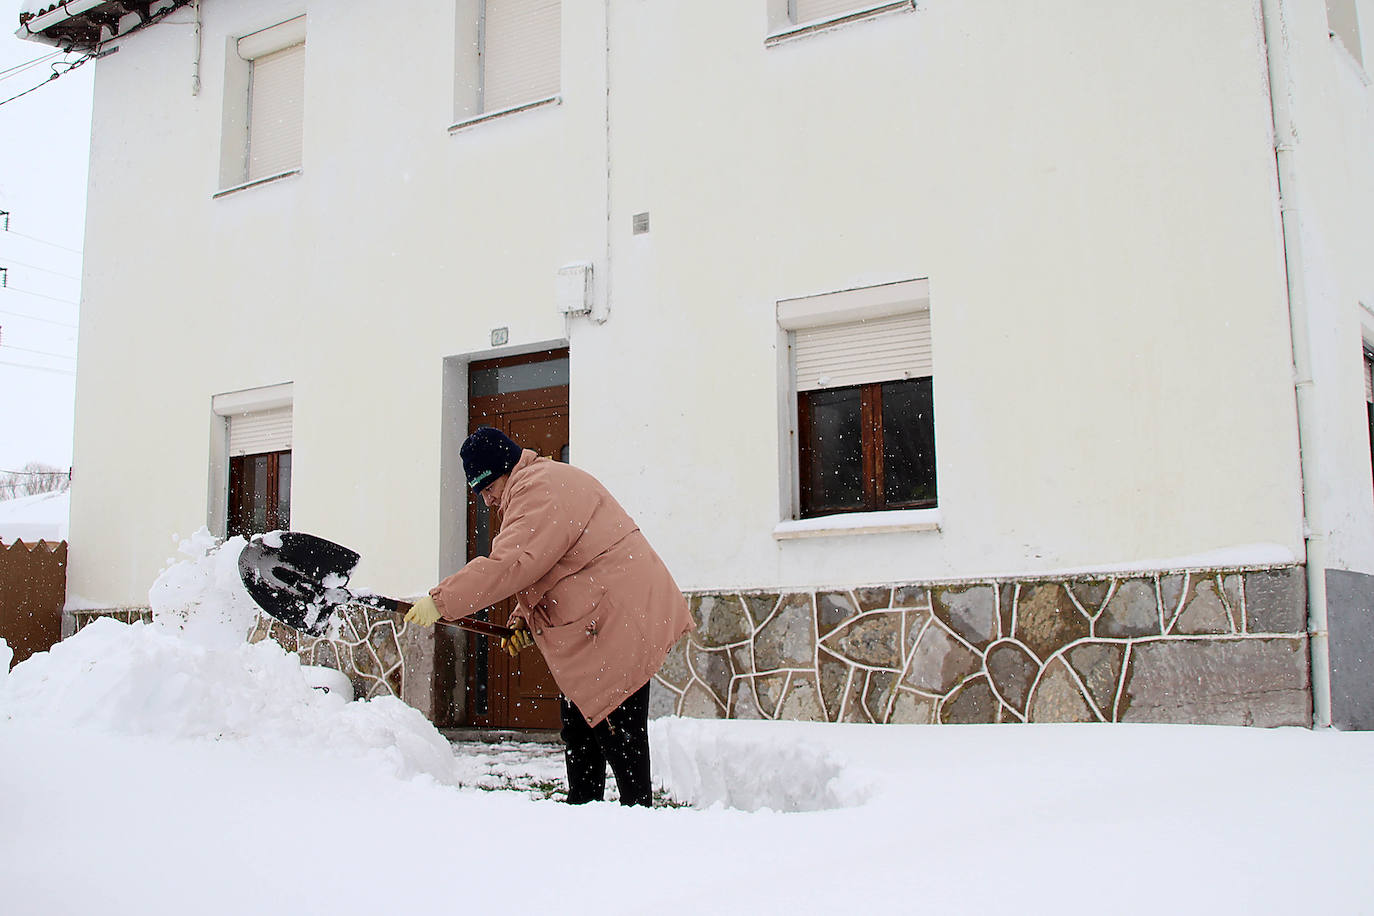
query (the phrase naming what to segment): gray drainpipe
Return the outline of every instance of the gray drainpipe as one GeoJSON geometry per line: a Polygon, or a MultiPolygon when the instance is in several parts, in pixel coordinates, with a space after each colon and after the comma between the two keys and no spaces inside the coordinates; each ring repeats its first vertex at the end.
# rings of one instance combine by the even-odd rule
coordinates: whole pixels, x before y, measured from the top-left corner
{"type": "Polygon", "coordinates": [[[1330,677],[1325,583],[1327,540],[1318,494],[1318,442],[1320,435],[1316,418],[1308,306],[1295,152],[1299,132],[1294,118],[1287,9],[1286,0],[1260,0],[1268,73],[1293,359],[1306,553],[1306,571],[1314,726],[1330,726],[1330,677]]]}

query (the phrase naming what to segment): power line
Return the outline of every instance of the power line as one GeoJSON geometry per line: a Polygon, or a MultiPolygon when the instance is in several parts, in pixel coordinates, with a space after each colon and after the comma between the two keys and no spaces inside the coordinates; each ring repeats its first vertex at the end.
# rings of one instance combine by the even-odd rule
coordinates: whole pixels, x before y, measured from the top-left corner
{"type": "Polygon", "coordinates": [[[3,314],[22,319],[54,325],[62,327],[76,329],[78,325],[67,322],[63,322],[32,315],[0,309],[0,314],[3,314]]]}
{"type": "Polygon", "coordinates": [[[72,306],[79,306],[79,302],[38,293],[7,285],[0,288],[27,295],[45,299],[61,303],[72,306]]]}
{"type": "Polygon", "coordinates": [[[78,276],[67,274],[23,262],[0,256],[0,260],[2,260],[9,264],[21,266],[51,274],[68,279],[79,281],[81,278],[78,276]]]}
{"type": "Polygon", "coordinates": [[[34,91],[81,66],[94,57],[94,54],[88,53],[71,63],[61,62],[66,65],[65,69],[57,70],[58,64],[54,64],[51,73],[44,82],[3,100],[0,100],[0,106],[10,103],[34,91]]]}
{"type": "Polygon", "coordinates": [[[0,76],[13,71],[29,67],[41,62],[65,53],[59,49],[45,54],[25,62],[17,64],[0,71],[0,76]]]}
{"type": "Polygon", "coordinates": [[[42,62],[34,63],[7,71],[0,75],[0,82],[12,79],[21,76],[38,66],[42,62]]]}
{"type": "Polygon", "coordinates": [[[20,75],[33,69],[45,62],[64,53],[59,50],[44,56],[25,63],[12,66],[3,71],[0,71],[0,81],[6,80],[20,75]]]}
{"type": "Polygon", "coordinates": [[[66,359],[76,361],[77,357],[45,351],[36,350],[15,346],[8,344],[0,344],[3,349],[56,358],[66,359]]]}
{"type": "Polygon", "coordinates": [[[18,362],[4,360],[0,360],[0,365],[10,366],[20,368],[66,375],[75,375],[75,370],[41,366],[18,362]]]}
{"type": "Polygon", "coordinates": [[[58,470],[46,471],[15,471],[0,469],[0,474],[19,476],[71,476],[71,472],[58,470]]]}
{"type": "MultiPolygon", "coordinates": [[[[83,251],[52,242],[10,229],[4,230],[7,234],[26,239],[80,255],[83,251]]],[[[1,101],[0,104],[5,104],[1,101]]]]}
{"type": "Polygon", "coordinates": [[[48,78],[49,80],[23,91],[0,102],[0,106],[4,105],[17,100],[35,91],[45,85],[52,80],[56,78],[55,75],[48,78]]]}

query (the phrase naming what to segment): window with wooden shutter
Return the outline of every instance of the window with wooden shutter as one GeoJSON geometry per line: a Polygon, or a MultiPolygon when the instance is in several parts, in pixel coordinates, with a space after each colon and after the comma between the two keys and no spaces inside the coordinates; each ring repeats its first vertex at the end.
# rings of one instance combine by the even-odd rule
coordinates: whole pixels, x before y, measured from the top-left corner
{"type": "Polygon", "coordinates": [[[229,482],[227,528],[230,536],[290,529],[292,451],[292,408],[284,407],[229,416],[229,482]]]}
{"type": "Polygon", "coordinates": [[[480,68],[479,111],[490,112],[520,106],[558,95],[561,77],[561,0],[484,0],[481,13],[479,50],[480,68]]]}
{"type": "Polygon", "coordinates": [[[247,180],[252,181],[298,169],[301,165],[303,125],[305,48],[304,42],[251,59],[250,66],[248,159],[247,180]]]}
{"type": "Polygon", "coordinates": [[[930,308],[925,280],[907,282],[781,302],[777,305],[780,325],[791,332],[792,379],[797,408],[799,505],[802,518],[840,513],[935,507],[937,503],[930,308]]]}

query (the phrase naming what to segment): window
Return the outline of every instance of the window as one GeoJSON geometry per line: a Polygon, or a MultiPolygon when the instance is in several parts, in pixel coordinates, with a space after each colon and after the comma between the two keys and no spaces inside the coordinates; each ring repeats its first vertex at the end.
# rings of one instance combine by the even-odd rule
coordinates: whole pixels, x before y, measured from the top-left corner
{"type": "Polygon", "coordinates": [[[1366,408],[1369,432],[1371,455],[1371,463],[1374,467],[1374,350],[1366,346],[1363,356],[1366,408]]]}
{"type": "Polygon", "coordinates": [[[221,156],[221,188],[229,189],[295,173],[302,163],[305,72],[305,16],[235,39],[226,60],[226,91],[221,156]]]}
{"type": "Polygon", "coordinates": [[[1362,63],[1362,47],[1357,0],[1326,0],[1328,28],[1331,36],[1339,40],[1349,53],[1362,63]]]}
{"type": "Polygon", "coordinates": [[[900,11],[915,10],[915,0],[889,0],[882,2],[875,0],[766,0],[769,34],[765,43],[770,44],[829,29],[836,26],[900,11]]]}
{"type": "Polygon", "coordinates": [[[229,418],[228,535],[234,536],[290,529],[290,519],[292,452],[292,408],[285,407],[235,415],[229,418]]]}
{"type": "Polygon", "coordinates": [[[825,19],[830,19],[873,6],[872,0],[865,2],[856,2],[856,0],[788,0],[789,18],[793,23],[800,24],[825,19]]]}
{"type": "Polygon", "coordinates": [[[250,64],[248,167],[247,180],[252,181],[299,168],[301,163],[304,77],[304,43],[253,59],[250,64]]]}
{"type": "Polygon", "coordinates": [[[799,414],[802,517],[810,517],[848,511],[871,511],[902,508],[930,508],[936,505],[933,414],[931,378],[924,378],[799,393],[799,414]]]}
{"type": "Polygon", "coordinates": [[[291,451],[280,451],[262,454],[239,456],[230,458],[228,534],[246,536],[276,530],[290,530],[291,451]]]}
{"type": "Polygon", "coordinates": [[[561,81],[561,0],[459,0],[456,94],[456,113],[459,123],[556,101],[561,81]]]}
{"type": "Polygon", "coordinates": [[[839,513],[936,507],[937,503],[933,387],[928,298],[924,281],[909,282],[778,302],[779,325],[790,332],[792,380],[797,412],[798,509],[803,518],[839,513]]]}

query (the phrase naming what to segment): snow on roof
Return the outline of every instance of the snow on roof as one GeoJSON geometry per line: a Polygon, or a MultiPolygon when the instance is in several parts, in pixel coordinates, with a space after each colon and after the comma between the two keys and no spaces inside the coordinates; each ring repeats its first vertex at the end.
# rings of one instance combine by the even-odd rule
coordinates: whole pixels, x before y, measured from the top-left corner
{"type": "Polygon", "coordinates": [[[62,4],[53,0],[22,0],[19,7],[19,15],[21,23],[29,17],[40,15],[56,8],[62,4]]]}
{"type": "Polygon", "coordinates": [[[18,15],[17,37],[70,50],[94,51],[104,42],[115,39],[159,20],[168,13],[187,5],[192,0],[22,0],[18,15]]]}
{"type": "Polygon", "coordinates": [[[7,544],[19,540],[31,543],[42,540],[54,543],[67,540],[70,505],[69,491],[58,493],[47,493],[7,500],[0,500],[0,541],[7,544]]]}

